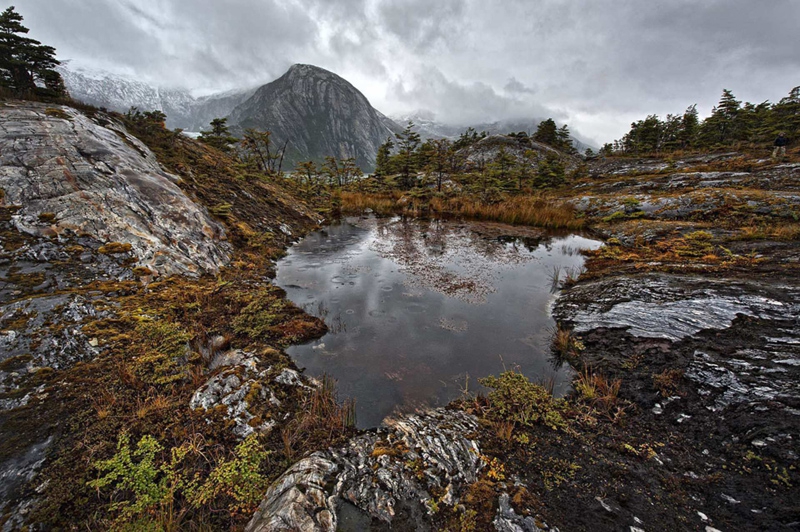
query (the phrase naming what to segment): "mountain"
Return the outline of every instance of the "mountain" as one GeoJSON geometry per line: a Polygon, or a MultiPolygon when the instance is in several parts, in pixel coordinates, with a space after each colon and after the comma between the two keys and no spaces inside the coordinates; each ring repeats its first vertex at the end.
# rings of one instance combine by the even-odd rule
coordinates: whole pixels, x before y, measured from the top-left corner
{"type": "Polygon", "coordinates": [[[364,95],[348,82],[336,74],[315,66],[298,64],[293,66],[280,78],[256,90],[253,96],[236,107],[228,117],[233,131],[239,133],[248,128],[271,131],[276,144],[281,146],[288,141],[284,168],[292,168],[297,162],[309,160],[321,161],[325,156],[331,155],[343,158],[354,157],[361,170],[368,171],[373,169],[378,148],[394,131],[383,116],[372,107],[364,95]]]}
{"type": "MultiPolygon", "coordinates": [[[[455,125],[436,122],[434,113],[424,110],[419,110],[411,114],[392,117],[393,121],[404,126],[410,121],[414,123],[417,131],[423,140],[441,138],[447,138],[455,141],[467,128],[472,127],[478,132],[484,131],[490,135],[502,135],[510,133],[523,131],[531,135],[535,132],[537,127],[541,120],[536,118],[527,119],[505,120],[464,125],[455,125]]],[[[598,149],[594,144],[578,138],[573,133],[571,137],[575,148],[582,154],[587,148],[598,149]]]]}
{"type": "Polygon", "coordinates": [[[74,67],[68,61],[64,61],[57,69],[62,76],[69,93],[74,99],[92,105],[120,112],[127,112],[132,106],[144,111],[160,110],[167,115],[167,126],[171,128],[179,128],[189,131],[199,131],[207,127],[213,118],[226,116],[238,105],[255,93],[255,88],[232,91],[196,98],[187,90],[154,86],[144,82],[105,71],[74,67]]]}

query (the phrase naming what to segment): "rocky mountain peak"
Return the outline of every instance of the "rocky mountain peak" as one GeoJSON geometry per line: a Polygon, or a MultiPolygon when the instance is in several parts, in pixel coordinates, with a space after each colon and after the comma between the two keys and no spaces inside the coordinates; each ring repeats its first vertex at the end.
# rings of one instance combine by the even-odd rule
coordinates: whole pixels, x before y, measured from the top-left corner
{"type": "Polygon", "coordinates": [[[355,158],[358,165],[365,171],[373,169],[378,148],[392,133],[392,129],[386,125],[385,118],[373,108],[365,96],[346,80],[331,72],[313,65],[295,64],[277,80],[261,87],[247,100],[235,108],[229,116],[229,122],[238,133],[248,128],[271,131],[277,146],[287,145],[284,169],[290,169],[299,162],[309,160],[320,162],[327,156],[335,156],[341,158],[355,158]]]}

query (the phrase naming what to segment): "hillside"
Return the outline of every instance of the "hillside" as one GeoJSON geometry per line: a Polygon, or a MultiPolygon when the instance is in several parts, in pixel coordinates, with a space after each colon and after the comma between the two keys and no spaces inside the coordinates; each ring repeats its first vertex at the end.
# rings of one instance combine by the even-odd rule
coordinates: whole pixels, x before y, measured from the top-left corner
{"type": "MultiPolygon", "coordinates": [[[[155,435],[170,447],[191,437],[215,449],[218,459],[187,461],[182,467],[206,476],[223,457],[231,457],[242,436],[273,426],[269,420],[293,413],[302,398],[301,389],[281,346],[323,332],[326,326],[282,299],[281,293],[269,284],[273,261],[293,238],[316,225],[319,216],[287,190],[236,169],[225,155],[145,120],[125,122],[123,116],[57,105],[7,100],[0,105],[0,231],[2,235],[0,309],[0,421],[4,436],[0,451],[0,520],[5,531],[19,529],[25,521],[59,528],[80,522],[96,529],[108,529],[113,516],[96,512],[108,502],[87,484],[98,477],[94,456],[112,456],[120,434],[155,435]],[[191,398],[231,375],[249,376],[237,385],[197,404],[191,398]],[[275,395],[269,411],[241,401],[251,388],[275,395]],[[235,408],[216,410],[213,424],[205,420],[219,400],[236,397],[241,393],[235,408]]],[[[236,517],[214,515],[198,500],[189,519],[226,529],[236,517]]]]}

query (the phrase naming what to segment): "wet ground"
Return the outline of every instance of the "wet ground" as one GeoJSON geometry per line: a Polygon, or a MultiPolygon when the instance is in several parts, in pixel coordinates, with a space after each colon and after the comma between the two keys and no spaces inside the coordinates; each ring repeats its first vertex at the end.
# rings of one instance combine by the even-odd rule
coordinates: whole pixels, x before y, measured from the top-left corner
{"type": "Polygon", "coordinates": [[[569,390],[572,373],[567,367],[554,367],[549,346],[555,323],[549,314],[549,306],[555,298],[553,281],[580,270],[584,260],[578,250],[598,248],[598,242],[576,235],[553,236],[529,231],[526,236],[497,236],[503,233],[516,234],[516,229],[448,221],[363,218],[340,222],[304,238],[278,265],[276,283],[287,291],[289,299],[327,322],[330,332],[315,343],[291,347],[288,354],[313,377],[328,374],[338,380],[340,394],[356,399],[358,425],[365,428],[378,426],[384,417],[398,410],[445,405],[466,391],[480,391],[477,379],[516,367],[533,380],[552,383],[557,396],[569,390]]]}

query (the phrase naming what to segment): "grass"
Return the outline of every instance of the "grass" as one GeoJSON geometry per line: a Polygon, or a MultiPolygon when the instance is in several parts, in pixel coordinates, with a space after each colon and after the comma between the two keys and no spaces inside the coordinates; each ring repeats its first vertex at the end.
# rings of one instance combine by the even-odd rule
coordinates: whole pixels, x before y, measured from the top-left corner
{"type": "Polygon", "coordinates": [[[281,430],[281,436],[284,446],[284,453],[291,461],[297,458],[308,448],[311,441],[320,443],[315,447],[327,447],[340,442],[348,435],[355,426],[356,419],[355,400],[339,401],[336,386],[335,380],[326,375],[321,380],[320,385],[307,394],[303,400],[296,416],[281,430]]]}
{"type": "Polygon", "coordinates": [[[800,224],[796,223],[779,223],[770,225],[764,224],[756,226],[752,225],[744,226],[740,228],[738,233],[733,238],[737,240],[749,241],[758,240],[793,241],[800,240],[800,224]]]}
{"type": "Polygon", "coordinates": [[[341,212],[359,214],[369,209],[380,215],[399,214],[417,215],[427,213],[461,217],[473,220],[502,222],[513,225],[524,225],[555,229],[579,229],[584,227],[584,220],[578,217],[576,211],[570,204],[543,194],[520,196],[509,196],[496,203],[488,203],[464,196],[448,198],[435,196],[430,198],[414,198],[397,191],[391,193],[375,194],[352,192],[341,192],[341,212]]]}
{"type": "Polygon", "coordinates": [[[610,417],[613,411],[618,407],[619,399],[619,393],[621,385],[621,380],[610,380],[602,375],[592,372],[588,369],[585,369],[579,373],[574,383],[574,387],[580,399],[586,402],[593,408],[605,415],[610,417]]]}

